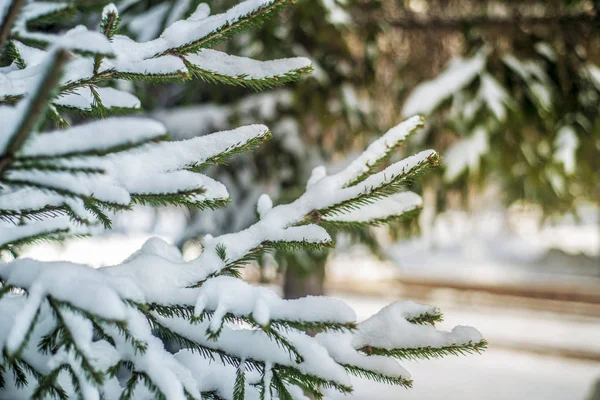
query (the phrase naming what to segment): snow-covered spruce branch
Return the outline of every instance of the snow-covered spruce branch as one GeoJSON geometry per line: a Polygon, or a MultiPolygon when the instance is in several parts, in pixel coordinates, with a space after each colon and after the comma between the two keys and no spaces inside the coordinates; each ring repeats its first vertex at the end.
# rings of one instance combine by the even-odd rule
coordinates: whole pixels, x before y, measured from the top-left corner
{"type": "Polygon", "coordinates": [[[0,237],[0,250],[12,251],[16,246],[42,239],[64,238],[73,221],[83,224],[100,222],[109,228],[110,222],[107,211],[128,209],[132,203],[160,205],[173,204],[201,208],[216,208],[228,203],[228,193],[223,185],[199,173],[200,166],[224,161],[227,156],[249,150],[271,136],[266,126],[253,125],[179,142],[155,142],[165,137],[167,132],[161,124],[145,118],[110,118],[56,131],[40,133],[37,129],[46,114],[48,101],[52,92],[52,82],[56,82],[66,53],[58,48],[40,65],[42,69],[27,96],[15,106],[0,106],[0,116],[3,122],[3,130],[0,139],[0,178],[3,186],[0,192],[0,219],[15,222],[40,219],[61,214],[66,217],[18,226],[3,227],[0,237]]]}
{"type": "Polygon", "coordinates": [[[82,113],[94,117],[103,117],[109,114],[124,114],[140,108],[140,102],[136,97],[126,92],[110,87],[100,87],[114,80],[143,80],[155,82],[180,82],[195,77],[211,82],[252,87],[257,90],[280,85],[296,80],[311,71],[310,61],[304,58],[296,58],[267,61],[260,61],[230,55],[207,48],[236,32],[261,23],[274,12],[289,3],[289,0],[248,0],[222,14],[210,16],[208,6],[203,3],[187,20],[177,21],[166,28],[159,38],[148,42],[138,43],[125,36],[118,35],[119,14],[113,4],[104,8],[100,32],[93,32],[79,26],[61,35],[28,31],[27,25],[41,17],[48,18],[72,6],[66,3],[31,3],[26,5],[15,26],[9,49],[14,63],[6,73],[5,78],[0,85],[0,102],[9,103],[15,102],[25,94],[28,81],[34,79],[46,52],[26,45],[27,42],[59,45],[75,52],[60,83],[59,95],[52,103],[58,111],[82,113]]]}
{"type": "MultiPolygon", "coordinates": [[[[438,309],[408,302],[393,304],[365,322],[357,323],[354,312],[341,301],[321,296],[285,301],[267,288],[252,286],[239,279],[238,268],[268,248],[311,249],[334,244],[323,226],[344,227],[378,225],[419,212],[420,196],[404,191],[405,183],[420,176],[438,163],[438,155],[432,149],[407,158],[379,171],[381,162],[422,123],[417,116],[390,130],[340,173],[328,176],[323,168],[315,169],[304,194],[292,203],[275,207],[266,195],[256,205],[260,220],[244,231],[216,237],[205,236],[203,254],[187,263],[176,248],[154,238],[121,264],[97,269],[70,263],[19,259],[0,266],[0,396],[9,398],[162,399],[292,399],[323,398],[323,389],[351,392],[350,374],[400,386],[411,386],[410,376],[396,359],[469,353],[486,347],[486,341],[472,328],[457,327],[451,332],[438,332],[431,324],[442,319],[438,309]]],[[[129,111],[140,106],[133,96],[109,87],[95,86],[110,79],[143,79],[157,81],[186,78],[191,73],[204,79],[263,88],[293,79],[308,70],[308,61],[296,59],[261,62],[240,58],[204,49],[241,29],[258,23],[288,1],[248,0],[222,14],[210,16],[207,5],[200,5],[187,20],[174,22],[156,39],[141,44],[116,34],[119,17],[114,5],[105,7],[99,33],[79,27],[64,34],[28,31],[31,26],[75,11],[66,3],[29,2],[14,17],[5,17],[21,4],[14,0],[0,11],[4,31],[10,31],[12,64],[0,70],[0,95],[7,106],[0,106],[2,125],[0,137],[0,219],[20,223],[0,230],[0,249],[15,253],[19,245],[81,233],[72,223],[111,225],[108,211],[128,209],[133,203],[157,205],[170,204],[213,208],[228,201],[224,186],[200,173],[206,166],[253,147],[270,138],[268,128],[258,124],[179,142],[160,142],[167,132],[162,125],[146,118],[109,118],[68,128],[60,113],[74,109],[93,117],[103,117],[115,110],[129,111]],[[54,120],[61,130],[41,132],[45,115],[54,120]],[[33,42],[46,50],[27,46],[33,42]]]]}
{"type": "MultiPolygon", "coordinates": [[[[4,320],[12,321],[2,336],[3,352],[7,371],[14,365],[44,365],[26,377],[36,382],[35,393],[42,394],[65,390],[59,378],[63,374],[72,378],[75,392],[111,397],[134,398],[147,391],[157,398],[197,398],[201,395],[230,399],[243,393],[246,398],[303,398],[305,392],[319,398],[324,387],[348,393],[351,389],[348,374],[396,385],[411,386],[410,376],[394,359],[437,356],[478,351],[487,344],[473,328],[457,328],[451,332],[438,332],[429,323],[441,319],[438,309],[410,303],[396,303],[372,318],[357,325],[353,311],[338,300],[316,297],[285,301],[266,288],[252,286],[235,277],[220,274],[230,262],[240,259],[266,242],[291,243],[307,246],[330,243],[329,235],[316,224],[303,224],[307,215],[373,193],[391,182],[399,182],[425,164],[436,162],[435,152],[427,151],[396,163],[352,186],[346,185],[361,169],[355,162],[338,174],[312,179],[305,194],[293,203],[272,208],[268,198],[263,197],[259,203],[260,221],[244,231],[214,238],[206,237],[203,255],[190,262],[183,262],[176,249],[157,239],[152,239],[121,265],[97,269],[66,263],[42,263],[31,260],[18,260],[0,268],[0,278],[5,286],[23,290],[27,295],[5,292],[0,304],[4,320]],[[304,333],[316,325],[322,332],[313,337],[304,333]],[[164,343],[175,345],[180,351],[166,351],[164,343]],[[47,350],[43,357],[36,351],[38,347],[47,350]]],[[[414,117],[398,127],[408,134],[420,120],[414,117]]],[[[360,160],[377,158],[381,150],[375,145],[360,160]]],[[[393,144],[405,137],[388,134],[381,138],[393,144]]]]}

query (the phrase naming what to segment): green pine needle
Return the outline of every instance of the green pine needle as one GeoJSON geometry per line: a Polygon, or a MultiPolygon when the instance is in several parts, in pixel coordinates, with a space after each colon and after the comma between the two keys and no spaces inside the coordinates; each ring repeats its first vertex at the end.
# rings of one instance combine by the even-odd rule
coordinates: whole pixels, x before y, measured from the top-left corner
{"type": "Polygon", "coordinates": [[[245,362],[242,362],[238,368],[237,367],[236,378],[234,383],[233,394],[233,400],[245,400],[245,362]]]}
{"type": "Polygon", "coordinates": [[[250,151],[256,148],[272,138],[272,133],[268,130],[265,134],[259,137],[255,137],[243,143],[238,143],[231,146],[221,153],[214,156],[210,157],[200,164],[195,164],[188,167],[188,169],[194,172],[201,172],[206,168],[212,165],[225,164],[230,157],[250,151]]]}
{"type": "Polygon", "coordinates": [[[309,75],[313,71],[313,67],[309,67],[291,70],[282,75],[275,76],[259,79],[250,78],[246,75],[231,76],[217,73],[212,71],[205,70],[187,61],[186,65],[192,73],[194,77],[209,83],[218,83],[235,86],[241,86],[251,88],[257,91],[268,89],[284,85],[298,80],[309,75]]]}
{"type": "Polygon", "coordinates": [[[390,376],[380,373],[379,373],[356,366],[347,364],[343,366],[347,372],[352,375],[372,381],[385,384],[392,385],[401,386],[407,388],[411,388],[413,383],[412,380],[401,377],[394,376],[390,376]]]}
{"type": "Polygon", "coordinates": [[[418,315],[418,316],[406,318],[407,321],[414,324],[423,325],[435,325],[435,323],[443,322],[443,315],[439,309],[435,308],[434,310],[418,315]]]}
{"type": "Polygon", "coordinates": [[[392,357],[399,359],[415,360],[422,359],[432,359],[444,357],[450,355],[466,355],[475,353],[479,353],[487,348],[487,341],[484,339],[476,343],[471,342],[460,344],[438,347],[434,347],[430,346],[414,348],[395,349],[391,350],[372,347],[365,347],[359,350],[360,351],[368,355],[378,355],[392,357]]]}
{"type": "Polygon", "coordinates": [[[157,55],[156,56],[173,53],[184,55],[196,52],[202,48],[207,48],[212,47],[223,40],[231,37],[245,30],[257,27],[291,3],[293,0],[276,0],[271,4],[261,7],[242,17],[238,21],[231,24],[226,24],[219,29],[207,36],[157,55]]]}

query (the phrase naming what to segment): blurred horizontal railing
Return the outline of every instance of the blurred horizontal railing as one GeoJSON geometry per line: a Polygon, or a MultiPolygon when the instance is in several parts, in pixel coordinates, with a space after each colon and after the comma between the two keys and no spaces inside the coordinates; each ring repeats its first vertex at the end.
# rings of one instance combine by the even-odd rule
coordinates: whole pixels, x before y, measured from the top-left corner
{"type": "Polygon", "coordinates": [[[435,303],[439,299],[459,304],[477,304],[492,306],[524,308],[565,314],[600,317],[600,279],[592,278],[554,277],[550,278],[537,276],[490,280],[478,279],[451,279],[420,275],[406,274],[399,272],[394,278],[371,280],[361,280],[351,277],[347,279],[336,277],[328,280],[326,287],[330,290],[365,295],[390,295],[435,303]]]}

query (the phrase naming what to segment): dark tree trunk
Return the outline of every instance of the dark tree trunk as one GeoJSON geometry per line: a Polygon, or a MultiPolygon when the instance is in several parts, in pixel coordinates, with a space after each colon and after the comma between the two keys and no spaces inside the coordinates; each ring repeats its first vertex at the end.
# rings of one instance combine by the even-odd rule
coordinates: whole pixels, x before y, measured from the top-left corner
{"type": "Polygon", "coordinates": [[[294,299],[310,295],[324,295],[325,272],[326,258],[314,260],[314,269],[309,272],[305,271],[293,265],[289,265],[286,269],[284,276],[283,291],[284,298],[289,299],[294,299]]]}

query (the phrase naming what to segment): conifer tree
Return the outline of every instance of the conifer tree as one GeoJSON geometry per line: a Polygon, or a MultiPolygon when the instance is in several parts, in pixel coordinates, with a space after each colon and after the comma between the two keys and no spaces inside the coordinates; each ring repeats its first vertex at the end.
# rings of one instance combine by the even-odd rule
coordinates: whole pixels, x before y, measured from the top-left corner
{"type": "MultiPolygon", "coordinates": [[[[403,110],[404,116],[420,113],[427,116],[431,123],[425,145],[435,145],[444,155],[444,180],[455,188],[474,187],[492,183],[500,187],[506,204],[521,200],[539,206],[546,215],[575,211],[583,201],[598,203],[600,160],[596,155],[600,147],[598,99],[600,95],[600,54],[596,44],[600,38],[598,9],[585,1],[565,1],[547,2],[540,8],[526,2],[500,1],[496,6],[505,10],[501,16],[490,1],[453,0],[452,5],[433,1],[427,11],[415,15],[399,9],[389,23],[408,38],[427,37],[441,44],[459,42],[458,54],[438,73],[410,89],[403,110]],[[447,12],[448,6],[456,10],[454,14],[447,12]]],[[[427,59],[415,57],[409,68],[427,59]]]]}
{"type": "Polygon", "coordinates": [[[120,17],[115,5],[104,6],[98,33],[79,25],[65,32],[35,29],[49,21],[79,13],[73,4],[12,0],[0,6],[0,39],[11,64],[0,69],[0,220],[0,250],[16,258],[0,266],[0,398],[164,399],[292,399],[323,398],[323,389],[351,393],[350,375],[410,388],[410,375],[398,363],[402,360],[479,352],[487,343],[475,329],[461,326],[445,333],[432,326],[443,318],[439,309],[410,302],[393,303],[365,322],[357,323],[354,312],[340,300],[324,297],[283,300],[267,288],[250,286],[238,274],[247,261],[270,249],[316,249],[334,245],[326,228],[345,229],[386,223],[419,211],[420,196],[404,190],[407,182],[418,178],[440,162],[436,151],[427,150],[380,169],[379,164],[423,124],[419,117],[410,118],[371,144],[363,154],[339,172],[329,175],[319,168],[307,183],[306,191],[294,201],[274,207],[268,196],[261,196],[256,207],[259,220],[243,231],[205,238],[202,255],[186,263],[178,250],[159,239],[151,239],[121,264],[97,269],[69,262],[43,262],[18,257],[20,247],[41,240],[57,240],[88,233],[87,227],[98,224],[110,227],[112,211],[127,211],[133,204],[172,205],[211,209],[227,205],[228,195],[225,186],[203,174],[205,167],[257,146],[271,136],[264,125],[250,125],[187,140],[167,142],[165,126],[148,118],[119,116],[139,109],[138,98],[115,87],[115,81],[183,82],[196,78],[232,84],[267,86],[295,79],[311,70],[309,61],[300,58],[258,62],[209,49],[219,41],[258,23],[288,3],[283,0],[247,0],[221,14],[211,15],[203,3],[185,20],[171,21],[154,41],[138,42],[118,34],[120,17]],[[90,121],[73,124],[75,114],[90,121]]]}

